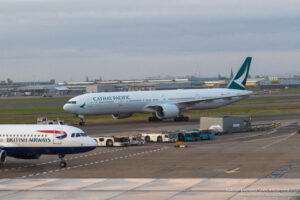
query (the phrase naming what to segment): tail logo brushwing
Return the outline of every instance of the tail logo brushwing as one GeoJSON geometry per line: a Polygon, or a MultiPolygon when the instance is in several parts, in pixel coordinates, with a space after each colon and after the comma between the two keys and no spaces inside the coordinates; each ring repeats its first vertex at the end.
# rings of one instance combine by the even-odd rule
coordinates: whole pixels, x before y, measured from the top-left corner
{"type": "Polygon", "coordinates": [[[230,82],[228,86],[229,89],[235,89],[244,90],[245,88],[246,83],[248,76],[248,74],[251,62],[252,57],[247,57],[243,64],[236,75],[230,82]]]}

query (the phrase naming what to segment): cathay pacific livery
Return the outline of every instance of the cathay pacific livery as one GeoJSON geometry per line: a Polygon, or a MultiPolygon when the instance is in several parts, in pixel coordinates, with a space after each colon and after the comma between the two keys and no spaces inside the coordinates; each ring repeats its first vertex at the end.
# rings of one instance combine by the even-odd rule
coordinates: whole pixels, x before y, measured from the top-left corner
{"type": "Polygon", "coordinates": [[[75,127],[63,125],[23,125],[11,124],[9,125],[0,125],[0,167],[5,164],[7,155],[8,156],[21,159],[36,159],[40,158],[42,154],[58,155],[61,161],[59,165],[63,168],[66,167],[66,162],[64,159],[65,154],[72,154],[85,152],[90,151],[96,148],[97,144],[95,140],[87,136],[82,130],[75,127]]]}
{"type": "Polygon", "coordinates": [[[154,117],[149,117],[149,121],[157,121],[169,118],[174,118],[174,121],[187,121],[188,117],[183,116],[183,112],[189,110],[206,109],[222,107],[245,98],[253,92],[245,90],[245,87],[252,58],[251,57],[247,57],[237,73],[229,83],[227,88],[205,89],[182,89],[174,90],[152,91],[117,92],[105,93],[91,93],[85,94],[72,98],[64,105],[63,109],[78,116],[81,120],[80,125],[84,124],[83,119],[85,115],[91,115],[112,114],[113,118],[118,119],[130,117],[133,113],[152,113],[154,117]]]}

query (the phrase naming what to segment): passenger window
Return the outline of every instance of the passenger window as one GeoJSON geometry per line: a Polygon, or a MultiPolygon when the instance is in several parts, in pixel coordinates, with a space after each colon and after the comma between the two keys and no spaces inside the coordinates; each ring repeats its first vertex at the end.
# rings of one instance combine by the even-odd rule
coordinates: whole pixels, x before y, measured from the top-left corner
{"type": "Polygon", "coordinates": [[[75,137],[75,133],[73,133],[72,132],[71,137],[75,137]]]}
{"type": "Polygon", "coordinates": [[[80,137],[80,133],[76,133],[76,137],[80,137]]]}

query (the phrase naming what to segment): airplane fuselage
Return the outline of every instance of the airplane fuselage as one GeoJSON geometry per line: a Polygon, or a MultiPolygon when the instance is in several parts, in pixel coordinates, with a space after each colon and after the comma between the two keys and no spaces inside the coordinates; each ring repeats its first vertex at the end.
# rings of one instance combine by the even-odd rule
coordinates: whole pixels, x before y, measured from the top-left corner
{"type": "Polygon", "coordinates": [[[12,157],[26,159],[37,158],[43,154],[52,154],[61,155],[79,153],[88,151],[92,150],[96,148],[96,144],[94,140],[86,135],[82,130],[75,127],[63,125],[21,125],[14,124],[10,125],[0,125],[0,150],[5,151],[6,155],[12,157]]]}
{"type": "Polygon", "coordinates": [[[69,100],[67,104],[64,105],[64,109],[72,113],[83,115],[111,114],[134,113],[151,113],[154,111],[148,108],[148,107],[152,105],[173,104],[177,105],[182,102],[186,102],[204,99],[209,99],[218,98],[214,100],[205,101],[185,106],[179,106],[182,111],[188,110],[216,108],[227,105],[240,100],[251,94],[252,91],[221,88],[219,89],[196,89],[174,90],[146,91],[124,92],[95,93],[86,94],[75,97],[69,100]],[[236,97],[226,98],[222,99],[221,96],[238,96],[236,97]]]}

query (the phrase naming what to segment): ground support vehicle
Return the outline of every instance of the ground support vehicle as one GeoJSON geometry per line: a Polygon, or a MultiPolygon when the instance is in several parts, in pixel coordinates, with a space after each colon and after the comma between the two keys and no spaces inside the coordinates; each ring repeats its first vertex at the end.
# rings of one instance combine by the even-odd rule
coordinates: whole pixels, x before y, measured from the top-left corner
{"type": "Polygon", "coordinates": [[[215,134],[214,130],[206,129],[208,130],[200,130],[200,138],[201,140],[208,139],[214,139],[215,138],[215,134]]]}
{"type": "Polygon", "coordinates": [[[131,136],[127,137],[129,138],[129,144],[132,145],[144,145],[146,142],[145,141],[141,136],[137,135],[138,136],[131,136]]]}
{"type": "Polygon", "coordinates": [[[167,133],[141,133],[141,134],[142,140],[143,138],[146,142],[150,143],[148,142],[156,142],[160,143],[171,142],[175,142],[177,141],[177,137],[176,133],[171,133],[165,132],[167,133]]]}
{"type": "Polygon", "coordinates": [[[195,141],[200,140],[200,137],[198,133],[199,133],[199,130],[195,131],[197,130],[184,130],[182,131],[178,131],[176,132],[178,139],[178,141],[195,141]]]}
{"type": "Polygon", "coordinates": [[[177,131],[177,132],[178,141],[197,141],[205,139],[213,139],[215,138],[215,134],[214,130],[208,130],[210,129],[204,130],[192,129],[194,130],[189,130],[177,131]]]}
{"type": "Polygon", "coordinates": [[[64,125],[64,120],[48,120],[47,117],[41,117],[37,118],[37,124],[45,124],[49,125],[54,124],[58,125],[56,124],[64,125]]]}
{"type": "Polygon", "coordinates": [[[110,147],[119,146],[117,147],[124,146],[128,146],[129,144],[129,138],[124,136],[100,136],[98,137],[93,137],[97,143],[98,145],[98,147],[110,147]]]}

